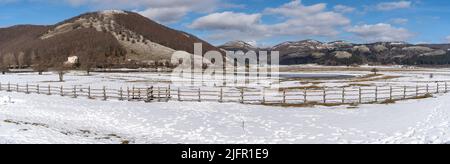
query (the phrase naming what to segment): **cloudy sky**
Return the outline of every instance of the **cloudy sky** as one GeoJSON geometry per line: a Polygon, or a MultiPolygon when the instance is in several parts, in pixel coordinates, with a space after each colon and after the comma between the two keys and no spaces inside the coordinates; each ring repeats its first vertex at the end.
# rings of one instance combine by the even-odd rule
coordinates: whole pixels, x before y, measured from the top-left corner
{"type": "Polygon", "coordinates": [[[88,11],[111,9],[118,9],[134,11],[170,27],[188,32],[198,36],[216,45],[232,40],[241,40],[262,46],[267,46],[286,41],[293,41],[307,39],[313,39],[324,41],[344,40],[362,43],[381,41],[406,41],[412,43],[437,43],[450,42],[450,1],[444,0],[397,0],[391,1],[383,0],[277,0],[0,0],[0,28],[18,24],[52,24],[88,11]]]}

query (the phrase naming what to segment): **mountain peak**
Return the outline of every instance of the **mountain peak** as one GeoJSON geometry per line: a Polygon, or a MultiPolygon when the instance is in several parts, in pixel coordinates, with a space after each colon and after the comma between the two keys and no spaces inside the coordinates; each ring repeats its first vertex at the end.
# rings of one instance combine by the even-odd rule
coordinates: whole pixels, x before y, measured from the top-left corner
{"type": "Polygon", "coordinates": [[[108,15],[123,14],[127,14],[127,12],[122,10],[105,10],[97,12],[100,14],[108,15]]]}
{"type": "Polygon", "coordinates": [[[224,46],[233,46],[246,47],[250,47],[254,48],[255,47],[247,42],[239,40],[235,40],[237,41],[231,41],[224,44],[224,46]]]}
{"type": "Polygon", "coordinates": [[[229,49],[227,50],[237,49],[249,51],[250,50],[254,50],[258,49],[256,47],[252,45],[247,42],[239,40],[234,40],[236,41],[230,41],[220,46],[219,47],[223,49],[229,49]]]}
{"type": "Polygon", "coordinates": [[[310,39],[305,39],[307,40],[303,40],[299,42],[307,43],[320,44],[322,44],[322,42],[316,40],[310,39]]]}

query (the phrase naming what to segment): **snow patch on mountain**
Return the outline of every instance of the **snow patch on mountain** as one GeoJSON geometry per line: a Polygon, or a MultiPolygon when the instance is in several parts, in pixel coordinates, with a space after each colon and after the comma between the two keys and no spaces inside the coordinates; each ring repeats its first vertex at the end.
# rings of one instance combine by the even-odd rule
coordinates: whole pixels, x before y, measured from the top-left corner
{"type": "Polygon", "coordinates": [[[101,14],[107,15],[122,14],[127,14],[125,11],[121,10],[106,10],[98,12],[101,14]]]}

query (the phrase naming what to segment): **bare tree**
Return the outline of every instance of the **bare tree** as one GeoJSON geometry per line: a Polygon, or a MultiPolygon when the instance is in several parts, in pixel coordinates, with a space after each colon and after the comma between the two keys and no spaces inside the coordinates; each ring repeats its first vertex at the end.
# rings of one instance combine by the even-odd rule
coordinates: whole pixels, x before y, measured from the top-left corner
{"type": "Polygon", "coordinates": [[[370,71],[373,73],[375,74],[373,75],[378,75],[376,74],[380,71],[376,68],[374,68],[370,71]]]}
{"type": "Polygon", "coordinates": [[[32,66],[33,70],[37,72],[38,72],[39,76],[40,75],[44,74],[42,73],[48,70],[49,64],[48,64],[44,62],[39,62],[33,65],[32,66]]]}
{"type": "Polygon", "coordinates": [[[95,63],[93,62],[84,62],[86,63],[82,63],[80,67],[82,70],[86,71],[86,75],[89,76],[90,74],[90,73],[95,66],[95,63]]]}
{"type": "Polygon", "coordinates": [[[19,54],[18,52],[17,58],[17,62],[18,68],[24,68],[26,64],[25,52],[24,54],[24,52],[20,52],[19,54]]]}
{"type": "Polygon", "coordinates": [[[5,54],[3,56],[3,64],[6,66],[10,67],[10,68],[14,66],[15,66],[16,62],[15,64],[15,59],[13,54],[9,53],[5,54]]]}
{"type": "Polygon", "coordinates": [[[7,66],[3,64],[0,64],[0,70],[3,75],[7,73],[6,72],[10,71],[9,70],[7,66]]]}
{"type": "Polygon", "coordinates": [[[63,64],[64,65],[59,65],[55,67],[54,68],[55,72],[57,73],[59,78],[59,82],[63,82],[64,80],[64,75],[71,69],[70,66],[65,65],[63,64]]]}

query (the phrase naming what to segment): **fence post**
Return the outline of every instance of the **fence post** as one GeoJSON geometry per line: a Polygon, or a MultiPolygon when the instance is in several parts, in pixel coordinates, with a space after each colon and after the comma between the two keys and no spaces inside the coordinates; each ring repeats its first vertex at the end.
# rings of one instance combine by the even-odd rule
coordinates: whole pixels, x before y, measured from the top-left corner
{"type": "Polygon", "coordinates": [[[283,104],[286,104],[286,89],[283,89],[283,104]]]}
{"type": "Polygon", "coordinates": [[[439,81],[437,84],[437,94],[438,94],[440,90],[439,86],[440,88],[439,81]]]}
{"type": "Polygon", "coordinates": [[[77,89],[76,85],[74,85],[73,92],[74,99],[75,98],[77,98],[77,90],[75,89],[77,89]]]}
{"type": "Polygon", "coordinates": [[[48,85],[48,95],[51,95],[51,87],[52,86],[48,85]]]}
{"type": "Polygon", "coordinates": [[[91,99],[91,88],[92,87],[88,86],[88,99],[91,99]]]}
{"type": "Polygon", "coordinates": [[[19,85],[20,84],[16,83],[16,92],[19,92],[19,85]]]}
{"type": "Polygon", "coordinates": [[[9,81],[7,87],[7,92],[11,92],[11,88],[10,83],[9,81]]]}
{"type": "Polygon", "coordinates": [[[26,94],[29,94],[29,84],[27,82],[26,87],[26,94]]]}
{"type": "Polygon", "coordinates": [[[223,101],[223,89],[221,86],[219,96],[219,102],[222,103],[223,101]]]}
{"type": "Polygon", "coordinates": [[[107,99],[106,88],[107,87],[103,86],[103,93],[104,101],[108,100],[107,99]]]}
{"type": "Polygon", "coordinates": [[[342,104],[345,104],[345,86],[342,91],[342,104]]]}
{"type": "Polygon", "coordinates": [[[123,89],[124,88],[120,87],[119,92],[119,100],[122,101],[123,99],[123,89]]]}
{"type": "Polygon", "coordinates": [[[177,91],[178,92],[177,95],[178,101],[181,101],[181,91],[179,87],[177,91]]]}
{"type": "Polygon", "coordinates": [[[304,104],[308,103],[307,102],[307,89],[305,87],[304,92],[304,104]]]}
{"type": "Polygon", "coordinates": [[[390,100],[393,100],[393,88],[394,87],[390,86],[390,100]]]}
{"type": "Polygon", "coordinates": [[[416,98],[419,97],[419,87],[420,86],[416,85],[416,98]]]}
{"type": "Polygon", "coordinates": [[[2,83],[0,81],[0,91],[2,91],[2,83]]]}
{"type": "Polygon", "coordinates": [[[138,88],[138,101],[142,100],[141,99],[141,88],[138,88]]]}
{"type": "Polygon", "coordinates": [[[359,87],[359,104],[362,104],[362,89],[363,88],[359,87]]]}
{"type": "Polygon", "coordinates": [[[168,98],[172,97],[171,94],[171,85],[169,83],[168,90],[168,98]]]}
{"type": "Polygon", "coordinates": [[[201,88],[199,88],[198,91],[198,101],[201,102],[201,88]]]}
{"type": "Polygon", "coordinates": [[[61,84],[60,89],[60,96],[64,96],[63,87],[61,84]]]}
{"type": "Polygon", "coordinates": [[[263,87],[262,92],[262,104],[265,104],[266,102],[266,91],[265,87],[263,87]]]}
{"type": "Polygon", "coordinates": [[[241,103],[244,103],[245,102],[244,97],[244,90],[245,89],[241,88],[240,93],[241,101],[240,99],[241,103]]]}
{"type": "Polygon", "coordinates": [[[131,92],[132,96],[133,101],[135,98],[135,86],[133,86],[132,89],[132,94],[131,92]]]}
{"type": "Polygon", "coordinates": [[[150,92],[150,88],[148,87],[146,91],[146,102],[150,102],[151,101],[150,92]]]}
{"type": "Polygon", "coordinates": [[[327,89],[323,88],[323,102],[325,105],[327,101],[326,100],[326,90],[327,89]]]}
{"type": "Polygon", "coordinates": [[[403,91],[403,99],[406,99],[407,95],[406,92],[407,94],[407,88],[408,87],[404,86],[403,91]]]}
{"type": "Polygon", "coordinates": [[[426,87],[426,93],[429,94],[429,84],[427,84],[426,87]]]}
{"type": "Polygon", "coordinates": [[[40,87],[38,83],[37,85],[37,89],[36,87],[37,93],[38,94],[40,94],[40,87]]]}
{"type": "Polygon", "coordinates": [[[375,91],[375,102],[378,102],[378,86],[376,86],[375,91]]]}
{"type": "Polygon", "coordinates": [[[154,98],[154,88],[152,85],[150,88],[151,99],[153,100],[154,98]]]}
{"type": "Polygon", "coordinates": [[[130,90],[128,86],[127,87],[127,100],[130,101],[130,90]]]}
{"type": "Polygon", "coordinates": [[[159,101],[161,101],[161,93],[160,86],[158,86],[157,91],[158,102],[159,101]]]}
{"type": "Polygon", "coordinates": [[[448,86],[446,81],[445,83],[445,93],[449,92],[448,91],[448,86]]]}
{"type": "Polygon", "coordinates": [[[164,101],[169,101],[169,89],[168,88],[171,88],[169,87],[165,89],[167,90],[166,91],[165,94],[166,92],[165,98],[166,100],[164,101]]]}

